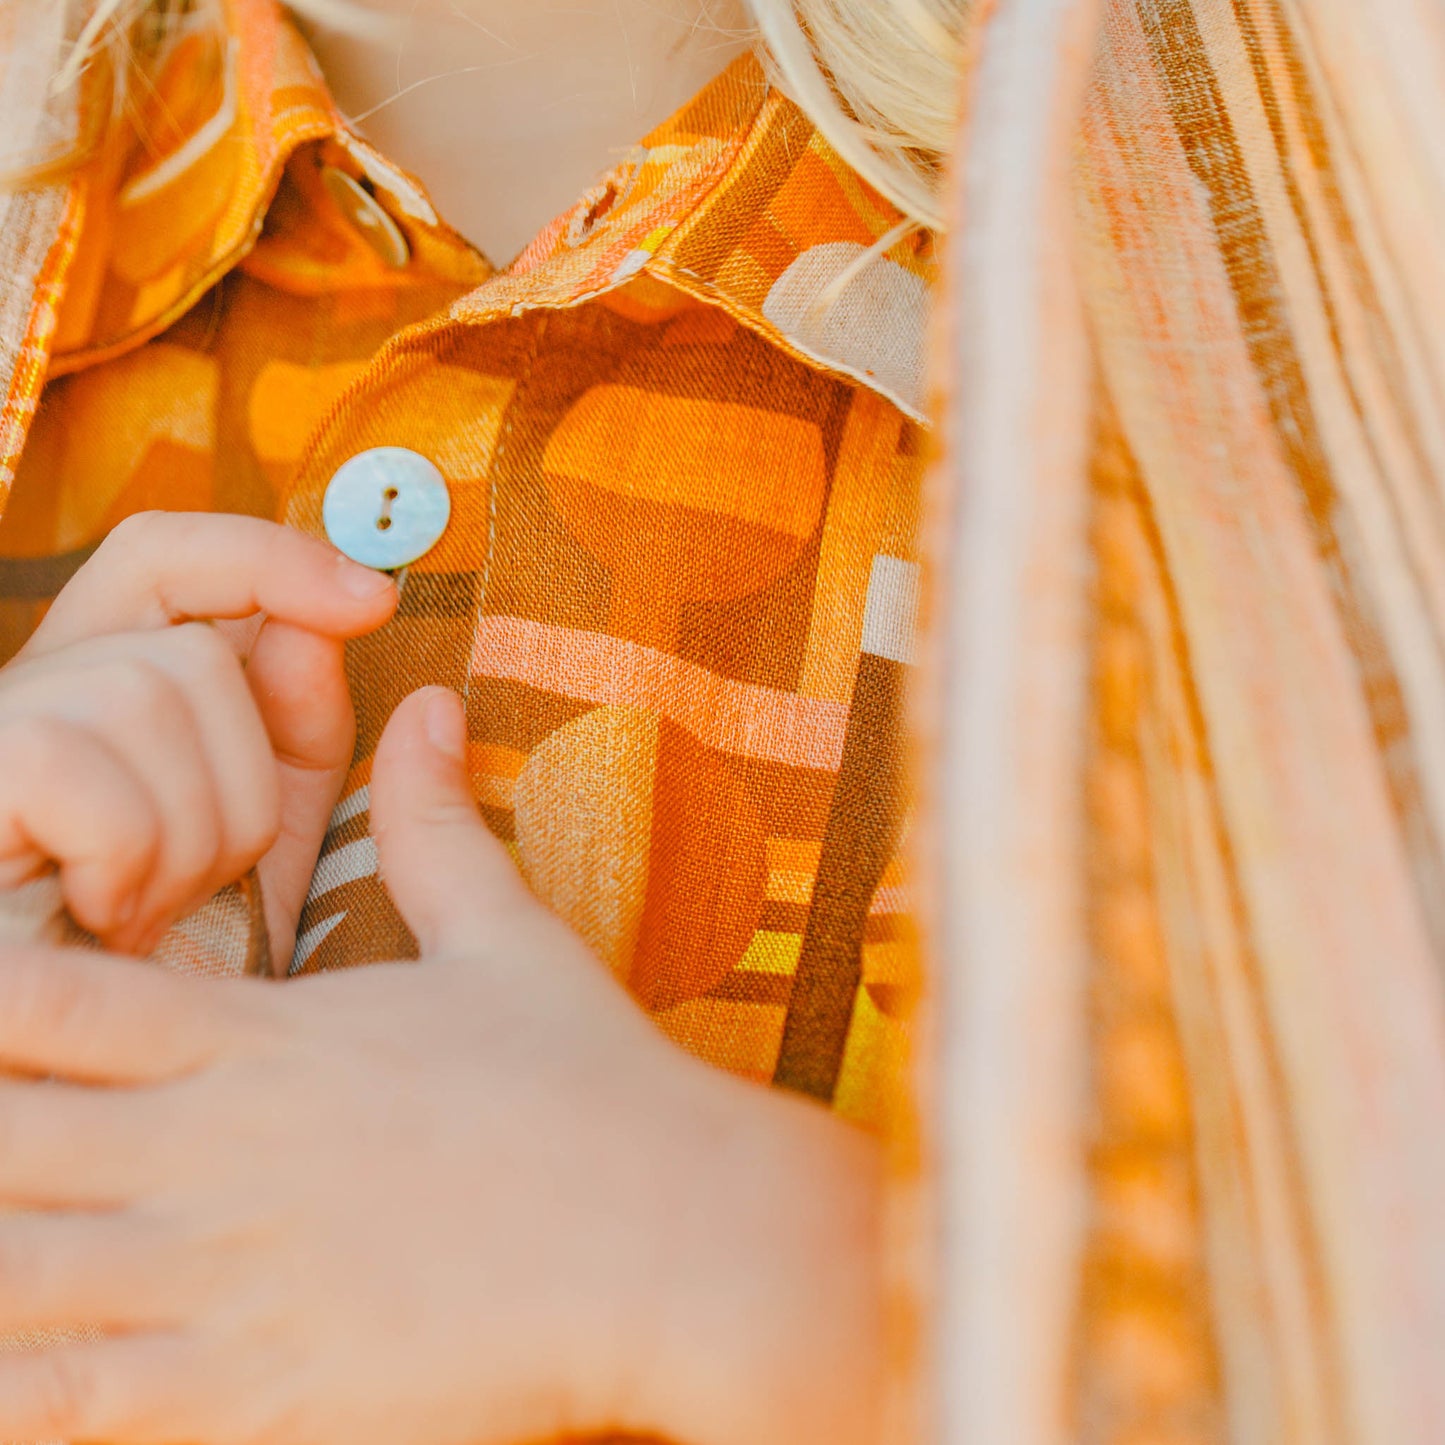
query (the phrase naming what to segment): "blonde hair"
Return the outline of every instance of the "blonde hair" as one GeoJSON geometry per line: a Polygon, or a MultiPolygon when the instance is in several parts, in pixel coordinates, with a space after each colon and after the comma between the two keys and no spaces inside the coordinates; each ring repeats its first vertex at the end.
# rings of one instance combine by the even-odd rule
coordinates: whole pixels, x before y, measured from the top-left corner
{"type": "MultiPolygon", "coordinates": [[[[967,0],[746,0],[755,20],[764,56],[778,81],[816,123],[845,161],[918,224],[940,227],[939,176],[953,136],[967,0]]],[[[106,45],[127,44],[137,23],[160,24],[190,9],[179,0],[95,0],[56,84],[64,88],[106,45]]],[[[383,29],[386,23],[353,0],[290,0],[291,8],[310,19],[355,29],[383,29]]]]}
{"type": "Polygon", "coordinates": [[[809,115],[845,161],[915,221],[941,230],[940,179],[956,128],[965,16],[970,0],[746,0],[755,17],[766,57],[787,91],[809,115]]]}

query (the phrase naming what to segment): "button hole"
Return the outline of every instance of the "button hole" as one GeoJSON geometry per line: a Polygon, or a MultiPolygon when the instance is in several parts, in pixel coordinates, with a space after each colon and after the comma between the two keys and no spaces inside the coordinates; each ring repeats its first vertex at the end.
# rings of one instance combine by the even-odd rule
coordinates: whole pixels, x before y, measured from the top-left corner
{"type": "Polygon", "coordinates": [[[388,486],[383,491],[381,508],[376,524],[378,530],[384,532],[390,529],[392,525],[392,506],[399,496],[399,489],[394,486],[388,486]]]}

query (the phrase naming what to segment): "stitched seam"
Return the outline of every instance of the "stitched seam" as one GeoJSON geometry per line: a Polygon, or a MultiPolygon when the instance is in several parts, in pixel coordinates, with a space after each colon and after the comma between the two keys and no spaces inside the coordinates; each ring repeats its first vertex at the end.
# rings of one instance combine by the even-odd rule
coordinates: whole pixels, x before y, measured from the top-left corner
{"type": "Polygon", "coordinates": [[[464,663],[465,668],[461,695],[466,709],[470,711],[472,667],[487,603],[497,532],[497,509],[501,466],[515,427],[517,414],[524,394],[533,376],[549,320],[548,314],[544,311],[539,318],[516,385],[489,469],[488,492],[488,532],[476,603],[473,628],[464,663]]]}

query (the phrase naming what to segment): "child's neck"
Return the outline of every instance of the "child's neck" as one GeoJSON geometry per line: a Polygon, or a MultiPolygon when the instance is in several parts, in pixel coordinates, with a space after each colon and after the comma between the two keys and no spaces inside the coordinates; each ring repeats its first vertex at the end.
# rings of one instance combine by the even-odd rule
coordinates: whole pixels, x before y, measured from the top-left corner
{"type": "Polygon", "coordinates": [[[402,40],[379,43],[322,32],[312,37],[342,110],[357,117],[374,110],[362,127],[385,153],[423,179],[444,215],[499,263],[509,260],[547,220],[574,201],[592,178],[685,101],[747,44],[741,7],[729,0],[540,0],[469,0],[452,15],[417,14],[405,22],[402,40]]]}

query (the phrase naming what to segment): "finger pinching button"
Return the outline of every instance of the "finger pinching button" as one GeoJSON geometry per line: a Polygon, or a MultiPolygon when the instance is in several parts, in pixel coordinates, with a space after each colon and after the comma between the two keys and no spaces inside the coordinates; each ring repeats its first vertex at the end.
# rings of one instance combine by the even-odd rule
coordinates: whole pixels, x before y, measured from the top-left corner
{"type": "Polygon", "coordinates": [[[328,538],[349,558],[380,570],[394,570],[417,560],[435,545],[449,524],[451,504],[447,482],[438,468],[425,456],[403,447],[374,447],[351,458],[334,473],[323,500],[323,519],[328,538]]]}

